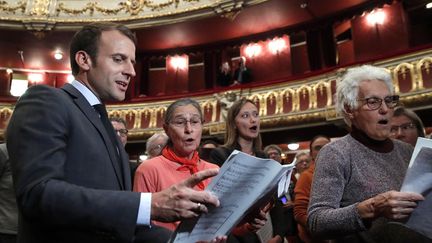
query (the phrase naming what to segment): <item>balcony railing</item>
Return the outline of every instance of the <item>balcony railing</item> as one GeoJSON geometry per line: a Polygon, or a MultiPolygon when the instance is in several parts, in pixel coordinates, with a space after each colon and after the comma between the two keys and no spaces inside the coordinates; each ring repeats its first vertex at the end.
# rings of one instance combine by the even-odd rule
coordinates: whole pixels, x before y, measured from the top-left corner
{"type": "MultiPolygon", "coordinates": [[[[262,130],[271,129],[278,129],[286,127],[304,126],[320,123],[333,122],[343,119],[335,113],[333,96],[335,92],[337,82],[348,67],[304,79],[252,88],[235,88],[211,95],[197,96],[193,97],[202,107],[205,120],[203,135],[209,135],[225,133],[224,112],[225,105],[229,106],[232,101],[244,97],[253,100],[259,108],[262,130]]],[[[396,92],[401,96],[401,100],[406,107],[419,108],[429,107],[432,102],[432,49],[428,49],[370,63],[374,65],[384,67],[392,74],[396,92]]],[[[131,140],[138,140],[145,139],[157,131],[162,129],[163,119],[166,109],[173,100],[166,100],[148,103],[139,103],[108,106],[109,115],[122,117],[127,121],[131,140]]],[[[4,132],[5,121],[9,118],[13,110],[13,104],[0,104],[0,135],[4,132]]]]}

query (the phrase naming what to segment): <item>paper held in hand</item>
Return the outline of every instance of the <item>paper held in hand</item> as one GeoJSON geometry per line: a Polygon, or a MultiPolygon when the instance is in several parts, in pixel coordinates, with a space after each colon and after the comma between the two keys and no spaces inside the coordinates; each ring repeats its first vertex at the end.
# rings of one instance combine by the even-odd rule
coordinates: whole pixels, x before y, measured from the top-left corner
{"type": "Polygon", "coordinates": [[[401,191],[406,192],[414,192],[422,194],[426,200],[418,202],[418,206],[410,216],[405,225],[410,228],[432,239],[432,206],[431,208],[432,202],[432,139],[418,138],[415,148],[413,152],[407,172],[402,186],[401,191]]]}
{"type": "Polygon", "coordinates": [[[221,168],[219,173],[208,186],[206,190],[211,192],[219,198],[220,206],[216,208],[211,206],[208,213],[195,219],[183,221],[177,228],[170,241],[177,243],[187,243],[201,241],[209,241],[213,239],[217,236],[227,235],[248,213],[265,205],[277,191],[279,181],[282,185],[279,186],[278,193],[284,193],[290,182],[290,177],[294,164],[287,165],[283,165],[271,159],[261,159],[235,150],[225,162],[221,168]]]}

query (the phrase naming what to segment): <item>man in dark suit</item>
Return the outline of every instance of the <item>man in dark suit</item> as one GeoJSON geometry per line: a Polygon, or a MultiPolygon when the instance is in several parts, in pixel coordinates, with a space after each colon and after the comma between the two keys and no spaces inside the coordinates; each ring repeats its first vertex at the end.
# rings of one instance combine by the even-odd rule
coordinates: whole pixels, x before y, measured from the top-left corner
{"type": "Polygon", "coordinates": [[[233,85],[239,84],[243,84],[250,83],[252,80],[252,76],[251,71],[246,65],[246,58],[243,56],[241,56],[238,63],[238,66],[234,73],[234,81],[233,85]]]}
{"type": "Polygon", "coordinates": [[[175,221],[181,219],[195,217],[203,212],[207,212],[207,205],[219,205],[217,198],[205,192],[200,192],[190,189],[202,180],[217,174],[217,170],[210,170],[195,174],[189,179],[166,190],[154,194],[132,192],[129,168],[126,153],[108,120],[103,102],[110,100],[120,101],[124,99],[126,90],[131,79],[135,74],[135,37],[127,27],[110,24],[92,24],[84,27],[73,37],[70,48],[72,72],[76,80],[60,89],[41,85],[33,86],[21,97],[16,106],[8,128],[7,138],[20,217],[19,223],[18,242],[58,242],[132,242],[142,238],[144,242],[157,242],[166,240],[169,234],[157,227],[147,227],[151,219],[162,221],[175,221]]]}

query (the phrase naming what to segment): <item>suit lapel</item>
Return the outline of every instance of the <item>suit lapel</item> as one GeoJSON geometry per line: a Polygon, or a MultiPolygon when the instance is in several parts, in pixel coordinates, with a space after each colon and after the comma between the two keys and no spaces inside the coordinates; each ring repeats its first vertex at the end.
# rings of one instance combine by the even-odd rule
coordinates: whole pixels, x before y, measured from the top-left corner
{"type": "MultiPolygon", "coordinates": [[[[123,181],[124,175],[124,169],[122,170],[119,163],[118,163],[116,154],[117,152],[113,146],[108,134],[99,117],[99,114],[90,105],[84,96],[75,88],[71,84],[67,84],[61,88],[72,96],[74,102],[87,118],[94,126],[98,131],[102,138],[109,155],[111,163],[114,169],[116,176],[121,188],[125,190],[124,179],[123,181]]],[[[124,164],[124,160],[121,155],[121,163],[124,164]]]]}

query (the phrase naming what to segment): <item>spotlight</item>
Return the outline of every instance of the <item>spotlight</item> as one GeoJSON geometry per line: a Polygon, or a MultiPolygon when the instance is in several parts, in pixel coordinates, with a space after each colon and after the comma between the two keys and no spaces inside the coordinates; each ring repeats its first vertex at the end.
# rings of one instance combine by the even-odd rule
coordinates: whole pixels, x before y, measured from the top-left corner
{"type": "Polygon", "coordinates": [[[13,73],[13,70],[9,68],[6,69],[7,74],[9,74],[9,75],[13,73]]]}
{"type": "Polygon", "coordinates": [[[432,2],[428,2],[430,3],[426,4],[426,8],[428,9],[432,8],[432,2]]]}
{"type": "Polygon", "coordinates": [[[288,144],[288,149],[293,150],[291,151],[296,150],[298,149],[300,145],[297,143],[292,143],[288,144]]]}
{"type": "Polygon", "coordinates": [[[54,54],[54,58],[57,60],[61,60],[63,57],[63,53],[61,51],[57,50],[54,54]]]}

